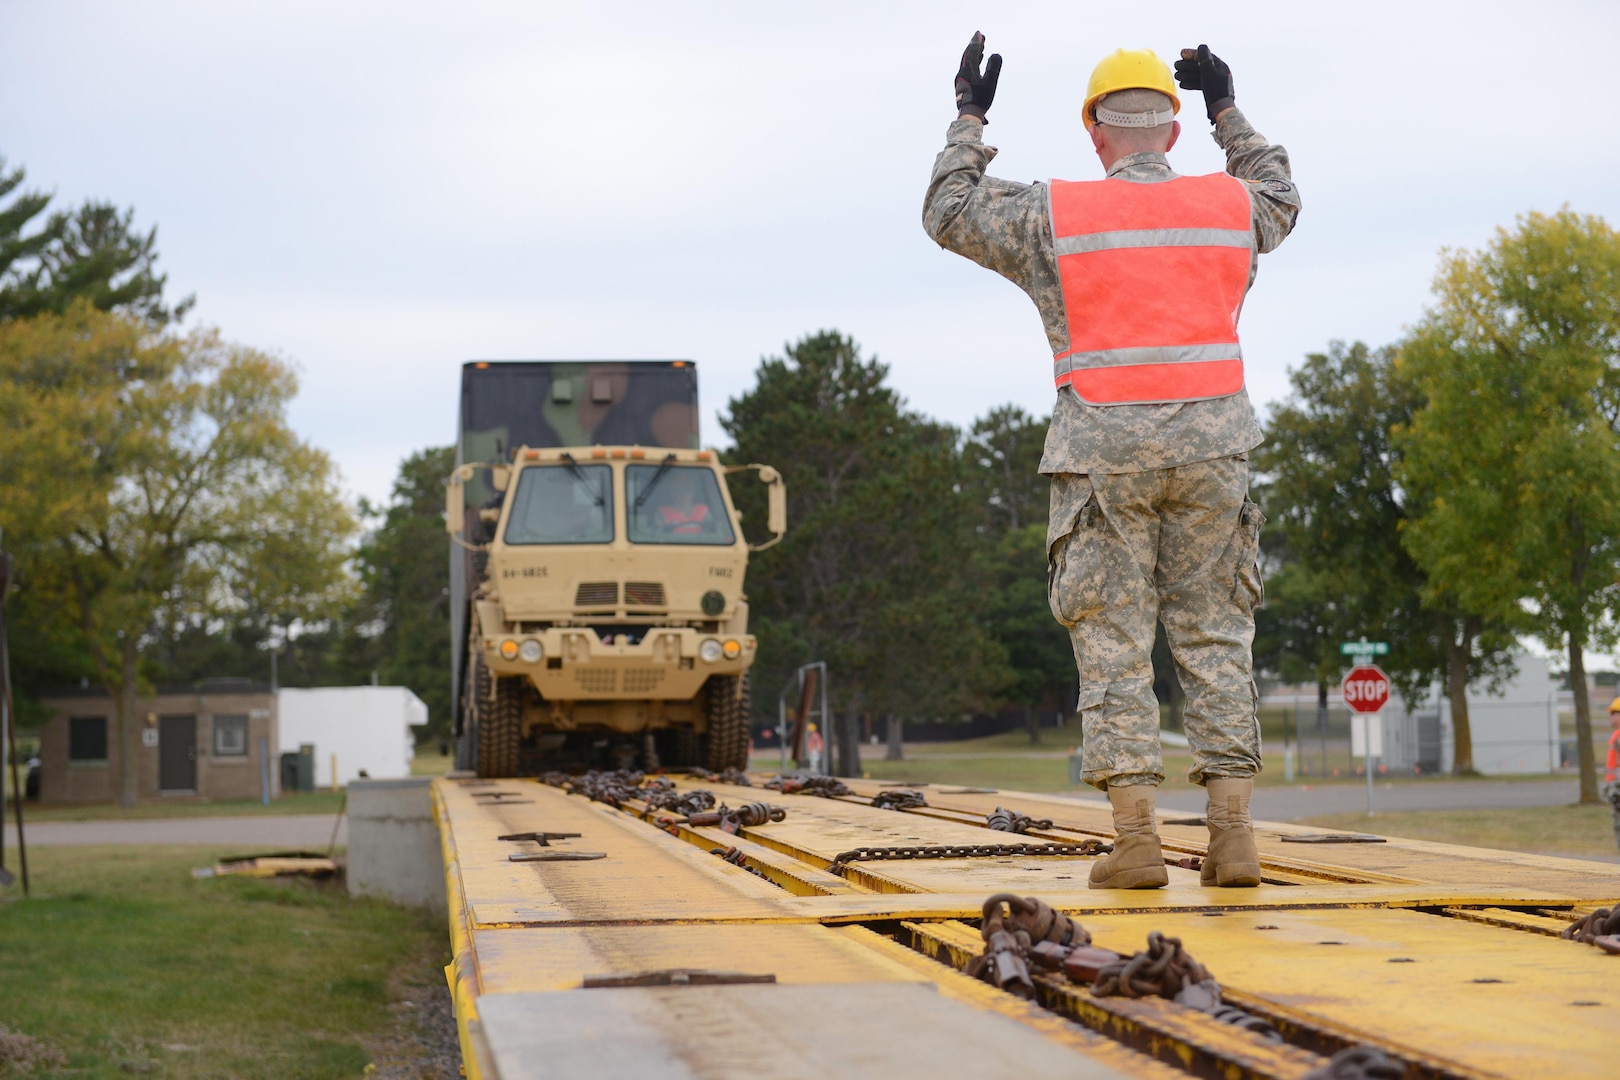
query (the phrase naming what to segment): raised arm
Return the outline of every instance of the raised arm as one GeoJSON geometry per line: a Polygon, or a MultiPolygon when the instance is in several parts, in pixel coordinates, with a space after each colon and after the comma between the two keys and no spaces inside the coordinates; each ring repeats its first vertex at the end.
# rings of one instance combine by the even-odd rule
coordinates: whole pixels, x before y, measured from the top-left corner
{"type": "Polygon", "coordinates": [[[1230,67],[1203,44],[1196,49],[1183,49],[1175,66],[1177,81],[1183,89],[1202,91],[1208,117],[1215,126],[1213,137],[1226,153],[1228,173],[1250,185],[1254,227],[1258,250],[1263,253],[1274,249],[1290,234],[1302,205],[1292,178],[1288,155],[1283,147],[1269,144],[1250,124],[1235,104],[1235,91],[1230,67]]]}
{"type": "Polygon", "coordinates": [[[946,146],[936,158],[925,198],[922,223],[929,236],[943,247],[993,270],[1028,289],[1030,260],[1038,256],[1043,233],[1048,229],[1044,186],[1013,183],[984,175],[997,150],[983,143],[984,114],[992,102],[1001,67],[1001,56],[993,55],[981,76],[978,68],[983,55],[984,36],[976,33],[965,51],[954,82],[958,117],[948,128],[946,146]]]}

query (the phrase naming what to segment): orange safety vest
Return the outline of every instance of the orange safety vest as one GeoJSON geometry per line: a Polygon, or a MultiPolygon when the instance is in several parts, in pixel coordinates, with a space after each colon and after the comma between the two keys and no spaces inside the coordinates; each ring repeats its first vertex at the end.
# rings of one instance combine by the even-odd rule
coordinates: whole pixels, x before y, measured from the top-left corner
{"type": "Polygon", "coordinates": [[[702,524],[708,516],[708,508],[706,504],[699,503],[685,513],[671,506],[660,507],[665,526],[671,526],[671,531],[678,534],[694,534],[702,532],[702,524]]]}
{"type": "Polygon", "coordinates": [[[1606,765],[1606,782],[1615,782],[1617,778],[1617,771],[1620,771],[1620,728],[1611,733],[1608,745],[1608,751],[1606,765]]]}
{"type": "Polygon", "coordinates": [[[1250,197],[1245,183],[1224,173],[1144,183],[1118,179],[1095,181],[1052,181],[1049,188],[1051,224],[1070,347],[1054,357],[1054,378],[1059,389],[1068,384],[1086,404],[1103,405],[1185,402],[1229,396],[1243,390],[1244,378],[1237,322],[1248,283],[1254,244],[1250,197]]]}

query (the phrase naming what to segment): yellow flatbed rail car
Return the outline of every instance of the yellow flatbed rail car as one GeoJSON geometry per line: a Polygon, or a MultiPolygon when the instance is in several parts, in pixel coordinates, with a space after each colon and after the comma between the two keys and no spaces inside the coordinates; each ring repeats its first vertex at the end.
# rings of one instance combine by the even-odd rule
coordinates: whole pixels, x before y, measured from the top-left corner
{"type": "MultiPolygon", "coordinates": [[[[764,801],[788,811],[783,819],[728,831],[627,803],[621,809],[530,780],[437,779],[432,796],[444,856],[454,960],[448,969],[467,1076],[519,1080],[532,1077],[884,1077],[1305,1077],[1355,1046],[1377,1049],[1410,1077],[1610,1077],[1620,1075],[1620,957],[1556,935],[1574,919],[1620,902],[1620,866],[1386,838],[1358,842],[1296,825],[1256,823],[1265,881],[1255,889],[1201,888],[1196,869],[1171,865],[1169,887],[1150,891],[1089,891],[1086,855],[992,854],[985,844],[1081,845],[1113,835],[1105,801],[923,785],[927,805],[894,811],[871,805],[888,784],[848,780],[849,795],[827,798],[765,790],[675,776],[678,791],[707,790],[729,807],[764,801]],[[1150,930],[1174,937],[1219,981],[1224,1002],[1264,1022],[1266,1035],[1161,997],[1099,997],[1058,975],[1037,973],[1031,1001],[962,972],[985,949],[979,926],[988,896],[1035,896],[1080,922],[1099,946],[1127,956],[1142,950],[1150,930]],[[1023,836],[990,830],[985,818],[999,806],[1052,822],[1023,836]],[[958,848],[955,857],[835,859],[858,848],[958,848]]],[[[1196,867],[1207,830],[1172,811],[1160,814],[1166,856],[1196,867]]]]}

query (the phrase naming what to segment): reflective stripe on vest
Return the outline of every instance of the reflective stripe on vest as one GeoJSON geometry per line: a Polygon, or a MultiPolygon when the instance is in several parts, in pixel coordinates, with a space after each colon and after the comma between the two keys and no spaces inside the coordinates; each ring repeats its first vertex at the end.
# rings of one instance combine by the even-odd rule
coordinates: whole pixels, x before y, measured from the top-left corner
{"type": "Polygon", "coordinates": [[[1245,385],[1237,321],[1248,282],[1253,248],[1251,203],[1243,182],[1223,173],[1146,183],[1115,179],[1076,182],[1052,180],[1049,189],[1051,222],[1070,348],[1054,358],[1054,379],[1059,388],[1068,384],[1082,401],[1095,405],[1168,403],[1210,399],[1238,393],[1245,385]]]}

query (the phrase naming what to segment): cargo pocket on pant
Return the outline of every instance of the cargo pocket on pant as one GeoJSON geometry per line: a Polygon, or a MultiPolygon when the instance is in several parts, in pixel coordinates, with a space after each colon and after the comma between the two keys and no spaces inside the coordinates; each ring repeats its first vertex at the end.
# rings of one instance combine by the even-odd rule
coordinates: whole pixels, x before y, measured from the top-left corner
{"type": "Polygon", "coordinates": [[[1102,510],[1088,480],[1082,476],[1062,478],[1070,487],[1062,492],[1056,488],[1060,478],[1054,478],[1053,514],[1049,524],[1048,600],[1051,612],[1062,625],[1072,628],[1085,617],[1102,608],[1101,555],[1098,535],[1103,523],[1102,510]]]}
{"type": "Polygon", "coordinates": [[[1233,543],[1236,555],[1232,597],[1246,610],[1250,611],[1264,604],[1264,586],[1258,562],[1260,551],[1260,534],[1266,520],[1256,504],[1245,496],[1240,512],[1238,528],[1233,543]]]}
{"type": "Polygon", "coordinates": [[[1075,715],[1083,717],[1086,712],[1098,710],[1103,704],[1106,697],[1107,684],[1099,682],[1087,683],[1083,682],[1078,685],[1075,710],[1075,715]]]}

